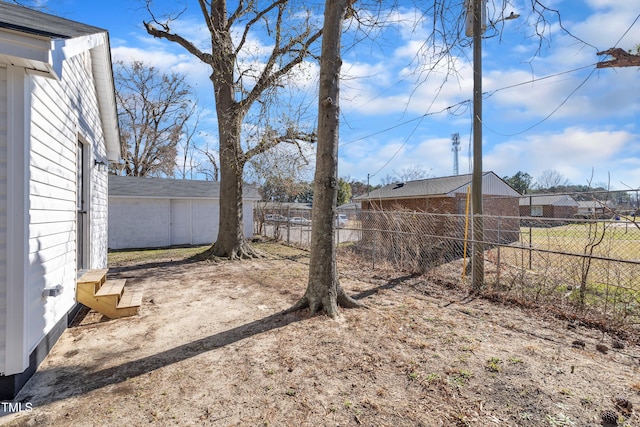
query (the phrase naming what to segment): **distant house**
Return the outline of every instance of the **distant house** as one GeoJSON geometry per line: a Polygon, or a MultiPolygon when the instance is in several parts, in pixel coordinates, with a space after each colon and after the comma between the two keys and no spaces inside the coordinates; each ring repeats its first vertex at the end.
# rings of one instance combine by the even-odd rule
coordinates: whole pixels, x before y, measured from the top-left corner
{"type": "Polygon", "coordinates": [[[356,217],[360,212],[362,208],[361,203],[357,202],[349,202],[351,203],[346,203],[337,207],[338,214],[343,214],[347,216],[347,218],[352,219],[356,219],[356,217]]]}
{"type": "Polygon", "coordinates": [[[578,201],[577,212],[577,216],[583,218],[601,218],[610,217],[614,215],[615,204],[610,201],[588,200],[590,201],[578,201]]]}
{"type": "MultiPolygon", "coordinates": [[[[455,214],[464,214],[467,206],[467,192],[471,185],[472,175],[467,174],[444,177],[426,179],[386,185],[367,194],[352,198],[355,202],[360,202],[363,210],[405,210],[430,213],[455,214]]],[[[482,177],[483,195],[483,215],[519,216],[518,200],[522,196],[502,179],[492,172],[485,172],[482,177]]]]}
{"type": "Polygon", "coordinates": [[[312,203],[285,202],[261,201],[256,203],[257,220],[261,220],[264,215],[280,215],[284,217],[301,216],[311,218],[312,203]]]}
{"type": "Polygon", "coordinates": [[[529,195],[521,197],[519,201],[520,211],[520,216],[527,217],[558,218],[574,218],[578,211],[578,203],[570,195],[552,194],[541,194],[539,195],[529,195]]]}
{"type": "MultiPolygon", "coordinates": [[[[394,261],[399,253],[413,255],[399,257],[417,260],[415,265],[408,267],[417,270],[427,268],[442,261],[453,259],[462,255],[465,232],[465,213],[471,210],[468,194],[470,189],[472,176],[468,174],[390,184],[353,199],[363,205],[360,217],[362,228],[362,241],[364,245],[374,246],[377,255],[394,261]]],[[[518,202],[521,195],[493,172],[485,172],[482,177],[483,193],[484,241],[493,244],[507,244],[519,240],[519,213],[518,202]]]]}
{"type": "Polygon", "coordinates": [[[120,160],[120,146],[108,34],[106,30],[67,20],[0,1],[0,400],[12,399],[48,353],[77,311],[76,288],[78,278],[84,270],[105,268],[107,264],[107,163],[120,160]]]}
{"type": "MultiPolygon", "coordinates": [[[[219,225],[219,202],[220,186],[219,182],[152,178],[127,177],[109,175],[109,234],[108,245],[110,249],[145,248],[167,247],[174,245],[193,245],[213,243],[217,237],[219,225]]],[[[250,237],[253,233],[253,217],[254,203],[260,199],[258,192],[253,186],[245,185],[243,189],[243,223],[245,236],[250,237]]]]}

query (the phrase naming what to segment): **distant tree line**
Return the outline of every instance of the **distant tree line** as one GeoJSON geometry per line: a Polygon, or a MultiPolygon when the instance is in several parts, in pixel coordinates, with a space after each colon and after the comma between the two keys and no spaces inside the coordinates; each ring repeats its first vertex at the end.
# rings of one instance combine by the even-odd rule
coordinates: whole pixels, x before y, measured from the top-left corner
{"type": "Polygon", "coordinates": [[[503,179],[512,187],[521,194],[571,194],[575,200],[593,200],[594,198],[602,200],[610,199],[616,197],[618,203],[625,203],[631,197],[624,192],[610,190],[606,184],[580,185],[570,184],[568,179],[556,170],[544,170],[535,182],[531,175],[525,172],[519,171],[512,176],[504,176],[503,179]]]}

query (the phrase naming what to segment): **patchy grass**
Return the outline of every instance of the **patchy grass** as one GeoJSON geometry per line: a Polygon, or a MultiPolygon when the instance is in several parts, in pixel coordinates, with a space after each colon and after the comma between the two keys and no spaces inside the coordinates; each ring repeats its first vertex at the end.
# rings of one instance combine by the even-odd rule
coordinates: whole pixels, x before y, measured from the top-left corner
{"type": "Polygon", "coordinates": [[[208,249],[211,245],[202,246],[176,247],[153,249],[137,249],[110,251],[108,254],[108,266],[115,267],[123,265],[142,264],[157,262],[177,260],[183,260],[200,254],[208,249]]]}
{"type": "Polygon", "coordinates": [[[640,324],[640,229],[629,223],[598,222],[594,223],[574,223],[562,226],[546,228],[521,228],[524,248],[514,246],[491,249],[486,256],[490,262],[488,270],[500,263],[500,275],[489,272],[486,276],[488,282],[494,282],[493,290],[513,294],[536,303],[549,301],[555,305],[580,307],[580,290],[584,276],[587,271],[584,308],[607,317],[617,324],[640,324]],[[602,241],[594,247],[590,258],[590,245],[598,242],[602,235],[602,241]]]}
{"type": "Polygon", "coordinates": [[[424,276],[372,269],[345,254],[340,254],[340,279],[345,290],[365,304],[369,309],[342,310],[337,320],[302,313],[281,314],[303,295],[307,282],[308,252],[261,242],[259,248],[270,256],[252,261],[176,262],[192,257],[189,247],[141,261],[119,260],[125,266],[113,275],[127,279],[127,285],[145,291],[140,315],[112,321],[90,315],[65,332],[18,399],[33,404],[33,411],[0,418],[9,426],[53,425],[58,426],[99,425],[326,426],[379,426],[383,427],[452,426],[489,427],[505,426],[598,425],[601,412],[612,407],[611,398],[622,395],[633,403],[634,411],[624,417],[624,426],[640,425],[637,409],[640,405],[640,349],[631,343],[616,351],[609,336],[580,324],[568,329],[568,323],[532,310],[528,311],[470,297],[460,289],[424,276]],[[595,346],[605,344],[612,348],[605,355],[595,346]],[[578,348],[571,346],[576,339],[586,344],[578,348]]]}

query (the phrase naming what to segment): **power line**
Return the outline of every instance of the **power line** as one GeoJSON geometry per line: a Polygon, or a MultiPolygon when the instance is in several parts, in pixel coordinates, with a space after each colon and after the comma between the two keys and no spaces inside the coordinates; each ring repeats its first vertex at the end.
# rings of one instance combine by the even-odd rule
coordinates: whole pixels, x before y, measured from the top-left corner
{"type": "Polygon", "coordinates": [[[554,110],[541,120],[537,122],[523,130],[510,134],[504,134],[496,131],[490,128],[483,122],[483,127],[498,135],[507,137],[519,135],[528,131],[541,124],[547,120],[557,112],[569,99],[574,94],[589,80],[596,70],[595,67],[584,80],[572,91],[568,94],[565,98],[554,110]]]}
{"type": "Polygon", "coordinates": [[[566,74],[572,73],[578,71],[592,67],[595,67],[597,63],[592,64],[588,65],[565,71],[533,79],[529,81],[514,84],[490,91],[483,93],[488,95],[485,97],[487,98],[498,92],[509,89],[541,81],[566,74]]]}
{"type": "Polygon", "coordinates": [[[470,100],[468,99],[444,108],[439,111],[434,112],[426,113],[420,116],[413,118],[392,126],[356,139],[346,142],[340,144],[341,147],[347,145],[390,131],[397,128],[411,123],[417,121],[419,121],[428,116],[440,114],[446,111],[457,107],[470,102],[470,100]]]}
{"type": "MultiPolygon", "coordinates": [[[[471,103],[469,98],[435,112],[426,113],[421,115],[367,135],[350,141],[345,142],[340,144],[341,147],[370,138],[377,135],[382,134],[422,119],[426,117],[435,115],[452,110],[463,105],[471,103]]],[[[582,70],[587,68],[594,67],[596,63],[560,72],[507,86],[483,93],[487,98],[501,91],[537,82],[582,70]]],[[[550,115],[546,117],[543,121],[552,116],[568,99],[567,97],[550,115]]],[[[585,83],[593,73],[593,70],[586,79],[569,95],[570,96],[585,83]]],[[[523,131],[513,135],[516,135],[526,131],[542,123],[542,121],[523,131]]],[[[495,132],[498,136],[502,134],[495,132]]],[[[504,135],[505,136],[513,136],[511,135],[504,135]]],[[[394,156],[398,154],[395,152],[394,156]]],[[[405,141],[404,146],[407,141],[405,141]]],[[[488,128],[489,130],[494,131],[488,128]]]]}
{"type": "Polygon", "coordinates": [[[628,33],[635,24],[640,18],[640,14],[638,14],[638,15],[635,19],[627,29],[618,40],[615,44],[614,47],[617,47],[618,45],[622,40],[628,33]]]}

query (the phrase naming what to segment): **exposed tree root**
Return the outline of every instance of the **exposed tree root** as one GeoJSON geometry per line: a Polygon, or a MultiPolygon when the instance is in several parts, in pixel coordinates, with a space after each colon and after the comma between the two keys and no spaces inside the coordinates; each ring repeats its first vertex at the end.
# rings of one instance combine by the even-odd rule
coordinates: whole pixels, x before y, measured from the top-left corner
{"type": "Polygon", "coordinates": [[[323,310],[330,317],[335,319],[338,315],[338,307],[349,308],[368,308],[347,294],[339,283],[336,284],[337,292],[335,296],[330,292],[321,297],[317,292],[315,295],[307,289],[304,296],[298,302],[288,309],[284,310],[281,314],[287,314],[308,308],[310,315],[314,315],[323,310]]]}
{"type": "Polygon", "coordinates": [[[199,259],[204,260],[229,259],[227,260],[245,260],[265,258],[266,255],[249,244],[246,240],[243,240],[231,248],[224,247],[216,243],[215,243],[198,257],[199,259]]]}

